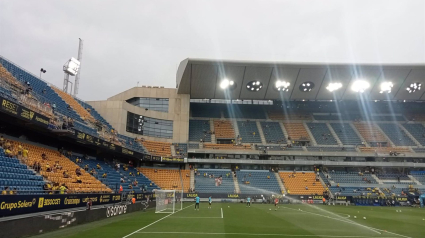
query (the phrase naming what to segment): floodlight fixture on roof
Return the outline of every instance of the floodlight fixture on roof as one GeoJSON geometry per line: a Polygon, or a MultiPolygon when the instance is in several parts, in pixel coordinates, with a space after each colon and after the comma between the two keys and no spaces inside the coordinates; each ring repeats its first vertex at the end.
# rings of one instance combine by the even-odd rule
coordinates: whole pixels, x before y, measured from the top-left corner
{"type": "Polygon", "coordinates": [[[352,85],[351,88],[354,92],[358,92],[362,93],[367,89],[370,87],[370,83],[365,80],[361,79],[357,79],[359,80],[355,80],[352,85]]]}
{"type": "Polygon", "coordinates": [[[302,92],[309,92],[314,88],[315,84],[312,82],[306,81],[308,82],[304,82],[299,86],[299,90],[302,92]]]}
{"type": "Polygon", "coordinates": [[[289,91],[289,89],[290,83],[285,81],[279,80],[277,80],[275,84],[275,88],[279,91],[281,92],[285,92],[289,91]]]}
{"type": "Polygon", "coordinates": [[[327,87],[325,88],[329,91],[332,92],[337,90],[341,88],[342,88],[342,83],[338,83],[340,82],[336,83],[329,83],[327,87]]]}
{"type": "Polygon", "coordinates": [[[391,93],[391,91],[393,87],[394,86],[392,82],[382,82],[380,85],[380,91],[381,95],[383,93],[391,93]]]}
{"type": "Polygon", "coordinates": [[[421,83],[417,82],[418,83],[411,83],[406,89],[409,93],[413,93],[417,91],[421,90],[421,83]]]}
{"type": "Polygon", "coordinates": [[[263,84],[259,81],[252,81],[248,82],[246,86],[247,90],[254,92],[256,92],[262,89],[263,88],[263,84]]]}

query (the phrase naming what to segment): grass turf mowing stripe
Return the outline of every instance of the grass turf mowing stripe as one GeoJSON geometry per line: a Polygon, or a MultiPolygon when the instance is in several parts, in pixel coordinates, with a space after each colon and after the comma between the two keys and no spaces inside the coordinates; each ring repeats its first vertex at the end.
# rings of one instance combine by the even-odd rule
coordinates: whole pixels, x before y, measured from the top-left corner
{"type": "MultiPolygon", "coordinates": [[[[370,238],[370,236],[349,236],[329,235],[313,235],[315,234],[307,235],[286,234],[273,234],[271,233],[267,234],[243,233],[216,233],[196,232],[136,232],[139,234],[175,234],[206,235],[222,235],[249,236],[274,236],[295,237],[322,237],[343,238],[370,238]]],[[[395,238],[393,237],[378,237],[381,238],[395,238]]]]}
{"type": "Polygon", "coordinates": [[[162,220],[172,215],[185,209],[194,205],[195,204],[190,204],[192,205],[187,206],[181,210],[178,211],[174,213],[172,213],[158,220],[147,225],[146,226],[139,229],[123,237],[124,238],[126,238],[136,233],[137,233],[142,230],[162,220]]]}

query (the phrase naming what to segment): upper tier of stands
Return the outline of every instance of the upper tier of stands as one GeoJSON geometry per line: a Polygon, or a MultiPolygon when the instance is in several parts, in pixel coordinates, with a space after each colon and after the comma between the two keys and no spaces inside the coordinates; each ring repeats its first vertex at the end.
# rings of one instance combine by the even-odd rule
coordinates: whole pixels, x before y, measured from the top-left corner
{"type": "Polygon", "coordinates": [[[231,121],[223,120],[214,120],[214,132],[217,139],[221,138],[226,139],[235,139],[235,133],[233,125],[231,121]]]}
{"type": "Polygon", "coordinates": [[[321,183],[320,180],[316,180],[316,174],[313,172],[296,172],[298,173],[290,172],[279,172],[279,175],[283,182],[288,194],[302,195],[321,194],[326,190],[321,183]]]}
{"type": "Polygon", "coordinates": [[[424,184],[425,184],[425,171],[411,171],[411,175],[417,180],[421,183],[424,184]]]}
{"type": "Polygon", "coordinates": [[[284,125],[285,129],[287,132],[289,138],[291,138],[290,140],[294,141],[297,140],[309,140],[310,138],[306,129],[303,123],[286,123],[285,121],[284,125]]]}
{"type": "Polygon", "coordinates": [[[311,114],[307,113],[286,113],[281,111],[277,111],[270,110],[268,113],[269,119],[274,120],[311,120],[312,118],[311,114]]]}
{"type": "Polygon", "coordinates": [[[367,142],[387,142],[387,140],[385,137],[376,126],[375,124],[367,123],[353,123],[356,128],[362,136],[367,142]]]}
{"type": "Polygon", "coordinates": [[[19,195],[23,191],[26,193],[42,193],[44,182],[42,177],[36,174],[33,170],[29,170],[26,165],[20,163],[18,159],[6,157],[2,148],[0,148],[0,187],[1,191],[5,190],[5,187],[9,187],[10,191],[17,189],[16,190],[19,195]]]}
{"type": "Polygon", "coordinates": [[[306,147],[308,151],[319,151],[336,152],[357,152],[355,148],[353,147],[332,147],[314,146],[310,146],[306,147]]]}
{"type": "Polygon", "coordinates": [[[149,141],[146,140],[142,141],[142,143],[143,145],[150,154],[158,156],[170,157],[172,156],[171,151],[171,143],[165,142],[149,141]]]}
{"type": "Polygon", "coordinates": [[[169,190],[176,190],[180,191],[184,190],[184,192],[188,192],[190,187],[190,171],[188,170],[167,169],[153,168],[148,168],[142,167],[137,169],[141,172],[162,189],[169,190]]]}
{"type": "Polygon", "coordinates": [[[274,193],[281,194],[281,190],[277,180],[274,173],[264,170],[265,171],[259,170],[241,170],[236,172],[240,190],[242,194],[247,194],[270,193],[274,193]]]}
{"type": "Polygon", "coordinates": [[[237,123],[239,131],[239,134],[243,143],[261,143],[261,139],[260,134],[255,121],[238,121],[237,123]]]}
{"type": "Polygon", "coordinates": [[[405,121],[405,118],[402,116],[382,115],[369,115],[367,116],[359,114],[332,114],[326,115],[321,114],[317,115],[313,115],[314,119],[317,120],[323,120],[336,121],[340,120],[349,121],[360,121],[358,120],[367,121],[405,121]]]}
{"type": "Polygon", "coordinates": [[[83,120],[88,120],[94,123],[95,121],[94,117],[84,108],[82,107],[80,103],[79,103],[70,95],[60,90],[55,87],[52,87],[53,90],[69,105],[70,105],[73,110],[76,111],[83,120]]]}
{"type": "Polygon", "coordinates": [[[201,139],[205,142],[211,142],[211,136],[209,133],[211,130],[210,126],[210,122],[207,120],[189,120],[189,141],[195,141],[199,142],[201,139]]]}
{"type": "Polygon", "coordinates": [[[175,152],[176,156],[180,157],[187,156],[187,144],[181,143],[174,143],[173,146],[174,144],[175,152]]]}
{"type": "Polygon", "coordinates": [[[412,124],[406,123],[408,124],[402,124],[403,127],[418,141],[421,145],[425,145],[425,128],[423,124],[415,123],[416,124],[412,124]]]}
{"type": "Polygon", "coordinates": [[[231,109],[227,110],[223,110],[223,115],[225,118],[254,119],[266,119],[266,115],[265,115],[263,107],[259,105],[242,105],[234,104],[231,109]]]}
{"type": "Polygon", "coordinates": [[[307,125],[309,128],[311,132],[317,143],[317,144],[322,145],[337,145],[337,141],[336,140],[331,133],[326,123],[307,123],[307,125]]]}
{"type": "Polygon", "coordinates": [[[399,146],[414,146],[416,145],[408,136],[405,132],[405,131],[401,129],[398,125],[399,124],[389,123],[380,123],[379,125],[382,130],[394,144],[394,145],[399,146]]]}
{"type": "Polygon", "coordinates": [[[277,122],[268,122],[262,121],[261,123],[262,131],[263,131],[266,142],[266,143],[277,144],[286,144],[287,142],[281,127],[279,123],[277,122]]]}
{"type": "Polygon", "coordinates": [[[205,193],[229,193],[227,194],[235,193],[235,188],[233,179],[231,171],[228,169],[198,169],[199,175],[195,175],[195,188],[196,192],[205,193]],[[221,185],[216,183],[215,179],[222,176],[222,181],[221,185]],[[210,175],[214,175],[214,177],[210,177],[210,175]]]}
{"type": "Polygon", "coordinates": [[[204,148],[209,149],[234,149],[238,150],[247,149],[251,149],[251,146],[249,145],[243,145],[225,144],[203,144],[204,148]]]}
{"type": "Polygon", "coordinates": [[[409,153],[410,152],[409,148],[403,147],[359,147],[359,148],[361,152],[365,152],[374,153],[374,152],[379,153],[383,153],[387,154],[391,152],[405,153],[409,153]]]}
{"type": "Polygon", "coordinates": [[[350,125],[351,124],[345,123],[330,123],[331,126],[340,140],[343,145],[357,145],[361,144],[361,140],[357,135],[356,133],[350,125]]]}

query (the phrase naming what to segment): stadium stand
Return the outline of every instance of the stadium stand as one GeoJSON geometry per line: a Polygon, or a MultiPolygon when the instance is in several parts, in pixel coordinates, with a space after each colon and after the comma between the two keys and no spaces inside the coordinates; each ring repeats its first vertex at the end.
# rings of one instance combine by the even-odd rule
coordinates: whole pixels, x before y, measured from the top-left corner
{"type": "Polygon", "coordinates": [[[209,149],[228,149],[243,150],[247,150],[247,149],[251,150],[251,146],[249,145],[242,145],[224,144],[203,144],[204,148],[209,149]]]}
{"type": "Polygon", "coordinates": [[[231,139],[235,139],[235,134],[233,125],[231,121],[223,120],[214,120],[214,131],[216,138],[231,139]]]}
{"type": "Polygon", "coordinates": [[[414,124],[406,123],[401,125],[422,145],[425,145],[425,128],[423,124],[416,123],[414,124]]]}
{"type": "Polygon", "coordinates": [[[303,148],[300,146],[291,146],[273,145],[257,145],[257,150],[264,151],[265,149],[269,151],[303,151],[303,148]]]}
{"type": "Polygon", "coordinates": [[[287,143],[287,141],[281,128],[279,123],[277,122],[267,122],[261,121],[263,122],[260,122],[263,132],[266,142],[266,143],[285,144],[287,143]]]}
{"type": "Polygon", "coordinates": [[[331,176],[328,180],[332,180],[336,183],[348,183],[353,184],[351,183],[364,184],[377,184],[377,181],[369,174],[364,174],[353,172],[336,171],[333,173],[328,174],[331,176]]]}
{"type": "Polygon", "coordinates": [[[80,103],[79,103],[70,95],[55,87],[50,87],[69,105],[70,105],[73,110],[76,111],[83,120],[83,121],[88,120],[94,123],[95,121],[94,117],[84,108],[82,107],[80,103]]]}
{"type": "Polygon", "coordinates": [[[376,153],[383,153],[388,154],[391,152],[403,153],[407,153],[412,152],[408,149],[410,148],[400,147],[359,147],[360,151],[363,152],[376,153]]]}
{"type": "Polygon", "coordinates": [[[174,143],[173,146],[174,144],[175,152],[176,156],[180,157],[187,156],[187,144],[183,143],[174,143]]]}
{"type": "Polygon", "coordinates": [[[361,144],[361,140],[357,135],[356,133],[351,127],[348,123],[330,123],[331,126],[340,140],[343,145],[357,145],[361,144]]]}
{"type": "Polygon", "coordinates": [[[294,141],[297,140],[309,140],[310,138],[306,129],[305,128],[303,123],[289,123],[285,122],[284,125],[286,132],[287,130],[288,136],[289,138],[287,139],[291,138],[290,140],[294,141]]]}
{"type": "Polygon", "coordinates": [[[336,194],[344,196],[366,196],[379,193],[380,192],[376,189],[372,187],[368,188],[362,187],[356,187],[352,186],[348,187],[339,187],[333,186],[328,189],[334,194],[336,194]]]}
{"type": "Polygon", "coordinates": [[[16,191],[17,194],[37,194],[42,193],[44,182],[42,177],[38,175],[32,170],[28,169],[26,165],[19,162],[19,160],[15,158],[10,158],[5,155],[3,148],[0,148],[0,188],[2,192],[8,186],[11,192],[16,191]]]}
{"type": "Polygon", "coordinates": [[[237,123],[241,140],[244,143],[261,143],[261,139],[260,134],[255,121],[238,121],[237,123]]]}
{"type": "Polygon", "coordinates": [[[387,140],[385,137],[376,126],[375,124],[367,123],[355,123],[357,122],[353,123],[353,124],[362,136],[367,142],[387,142],[387,140]]]}
{"type": "Polygon", "coordinates": [[[321,183],[320,180],[316,179],[317,175],[313,172],[279,172],[279,175],[283,182],[288,194],[301,195],[321,194],[326,190],[321,183]]]}
{"type": "Polygon", "coordinates": [[[331,132],[325,123],[307,123],[307,125],[309,128],[311,132],[317,143],[317,144],[322,145],[337,145],[337,141],[336,140],[331,133],[331,132]]]}
{"type": "Polygon", "coordinates": [[[153,155],[159,156],[170,157],[172,156],[171,151],[171,143],[165,142],[149,141],[145,140],[141,142],[143,145],[150,154],[153,155]]]}
{"type": "Polygon", "coordinates": [[[188,170],[169,169],[155,168],[150,168],[140,167],[136,169],[141,172],[148,178],[152,181],[162,189],[169,190],[180,190],[178,191],[184,190],[184,192],[188,192],[190,187],[190,171],[188,170]]]}
{"type": "Polygon", "coordinates": [[[279,185],[277,181],[274,173],[268,171],[262,170],[241,170],[236,172],[237,178],[239,184],[240,190],[242,194],[271,193],[276,193],[281,194],[282,192],[279,185]]]}
{"type": "Polygon", "coordinates": [[[425,185],[425,171],[411,171],[410,174],[417,180],[424,185],[425,185]]]}
{"type": "Polygon", "coordinates": [[[357,152],[355,148],[353,147],[329,147],[313,146],[310,146],[306,147],[308,151],[320,151],[337,152],[357,152]]]}
{"type": "Polygon", "coordinates": [[[397,124],[391,123],[381,123],[379,124],[378,124],[382,130],[388,137],[396,146],[416,146],[416,145],[408,136],[405,132],[405,131],[400,128],[397,124]]]}
{"type": "Polygon", "coordinates": [[[189,141],[195,141],[199,142],[201,139],[205,142],[211,142],[211,136],[209,133],[211,130],[209,121],[205,120],[189,120],[189,141]]]}
{"type": "MultiPolygon", "coordinates": [[[[142,187],[146,186],[146,191],[151,191],[154,189],[158,189],[160,188],[147,178],[141,173],[137,174],[137,170],[131,167],[130,166],[126,172],[123,166],[120,166],[120,169],[113,168],[109,163],[103,161],[92,159],[82,159],[81,163],[77,163],[83,170],[87,164],[89,173],[92,169],[96,169],[96,173],[94,176],[100,181],[116,192],[119,191],[120,184],[123,188],[123,192],[128,192],[132,191],[136,192],[140,192],[142,187]],[[136,179],[138,183],[137,185],[134,185],[134,179],[136,179]],[[133,188],[131,190],[128,186],[132,184],[133,188]],[[96,165],[99,164],[101,168],[99,170],[96,165]],[[106,178],[102,177],[106,172],[106,178]],[[121,182],[121,178],[123,178],[125,182],[121,182]],[[130,176],[130,172],[134,174],[130,176]]],[[[74,161],[78,158],[83,158],[74,155],[72,158],[74,161]]]]}
{"type": "Polygon", "coordinates": [[[188,146],[189,149],[199,149],[199,144],[191,143],[189,143],[188,146]]]}
{"type": "Polygon", "coordinates": [[[76,169],[80,167],[74,163],[57,151],[29,144],[21,143],[12,140],[12,144],[15,149],[15,153],[17,153],[19,143],[25,148],[29,148],[29,157],[26,161],[27,166],[32,166],[36,163],[40,163],[41,167],[40,174],[51,182],[66,185],[71,193],[105,192],[112,192],[112,190],[107,187],[95,178],[85,171],[81,170],[81,176],[80,176],[82,183],[77,183],[76,169]],[[68,174],[69,178],[65,178],[63,174],[65,172],[68,174]],[[43,160],[43,154],[47,155],[43,160]],[[57,164],[59,168],[55,168],[57,164]],[[51,171],[49,172],[48,166],[51,171]]]}
{"type": "Polygon", "coordinates": [[[199,175],[195,175],[195,184],[196,184],[195,188],[196,192],[205,193],[235,193],[235,189],[234,182],[232,176],[231,170],[227,169],[198,169],[199,175]],[[221,184],[215,182],[215,178],[222,176],[222,180],[221,184]],[[214,175],[214,178],[211,176],[214,175]]]}

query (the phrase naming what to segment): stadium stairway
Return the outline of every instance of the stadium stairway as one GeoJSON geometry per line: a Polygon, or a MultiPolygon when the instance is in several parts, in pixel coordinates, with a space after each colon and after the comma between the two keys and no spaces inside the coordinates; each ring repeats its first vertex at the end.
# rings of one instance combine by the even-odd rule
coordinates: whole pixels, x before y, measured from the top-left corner
{"type": "Polygon", "coordinates": [[[282,192],[282,194],[287,194],[287,192],[282,180],[278,172],[275,172],[274,174],[282,192]]]}
{"type": "Polygon", "coordinates": [[[337,143],[338,146],[342,147],[343,145],[342,141],[340,139],[336,133],[333,129],[331,125],[328,123],[326,123],[326,124],[328,128],[331,133],[331,134],[335,139],[337,143]]]}
{"type": "Polygon", "coordinates": [[[51,86],[51,87],[67,104],[71,106],[72,109],[78,113],[80,117],[90,121],[94,124],[95,120],[93,116],[84,108],[82,107],[80,103],[79,103],[70,95],[55,87],[51,86]]]}
{"type": "Polygon", "coordinates": [[[256,123],[259,134],[261,141],[262,144],[266,144],[266,141],[264,133],[261,125],[259,121],[256,121],[256,123]]]}
{"type": "Polygon", "coordinates": [[[410,175],[407,176],[412,180],[412,181],[418,185],[424,185],[418,181],[414,176],[410,175]]]}

